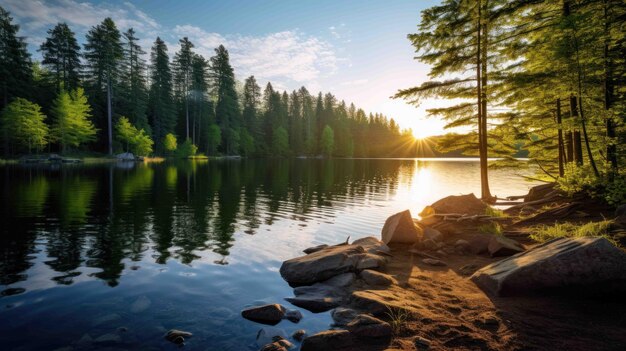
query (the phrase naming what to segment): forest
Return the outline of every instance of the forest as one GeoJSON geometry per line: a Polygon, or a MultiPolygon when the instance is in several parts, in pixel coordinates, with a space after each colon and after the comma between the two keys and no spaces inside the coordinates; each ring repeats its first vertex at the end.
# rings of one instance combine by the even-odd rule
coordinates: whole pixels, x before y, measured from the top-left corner
{"type": "Polygon", "coordinates": [[[530,161],[522,166],[537,165],[540,179],[560,182],[562,188],[571,192],[592,188],[606,193],[607,200],[615,205],[626,201],[626,182],[624,178],[624,166],[626,161],[626,3],[622,0],[567,0],[557,1],[523,0],[514,1],[500,0],[478,1],[447,0],[423,11],[417,33],[407,35],[416,50],[418,60],[430,65],[429,80],[418,86],[399,90],[395,96],[416,104],[433,97],[451,100],[449,105],[429,110],[430,114],[447,120],[447,128],[464,126],[473,130],[466,134],[448,134],[439,140],[440,150],[457,150],[480,157],[481,167],[482,199],[491,199],[488,181],[488,157],[502,157],[501,164],[516,166],[522,165],[510,156],[519,145],[529,152],[530,161]]]}
{"type": "Polygon", "coordinates": [[[206,58],[194,52],[194,45],[186,38],[180,39],[178,51],[170,55],[165,42],[157,37],[148,54],[139,44],[133,27],[121,32],[110,17],[89,30],[82,48],[71,28],[63,22],[48,30],[48,36],[38,49],[42,59],[34,62],[25,40],[8,12],[0,7],[0,68],[2,149],[6,158],[42,152],[55,152],[63,154],[112,154],[128,151],[140,156],[154,155],[187,157],[199,154],[207,155],[369,157],[414,156],[417,149],[405,147],[414,141],[410,130],[401,130],[395,121],[379,113],[368,113],[352,104],[340,101],[331,93],[310,93],[305,86],[290,92],[275,90],[269,82],[263,89],[253,75],[239,82],[230,63],[228,50],[220,44],[213,57],[206,58]]]}

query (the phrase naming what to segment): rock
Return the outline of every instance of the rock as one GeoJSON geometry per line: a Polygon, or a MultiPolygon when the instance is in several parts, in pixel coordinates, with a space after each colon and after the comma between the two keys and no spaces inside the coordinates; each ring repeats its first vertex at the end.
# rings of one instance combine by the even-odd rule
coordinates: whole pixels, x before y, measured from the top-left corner
{"type": "Polygon", "coordinates": [[[489,248],[489,243],[491,239],[492,235],[486,234],[479,234],[472,237],[469,241],[469,246],[472,253],[477,255],[479,254],[488,253],[489,251],[488,246],[489,248]]]}
{"type": "Polygon", "coordinates": [[[517,241],[505,237],[500,235],[492,235],[488,246],[488,250],[491,256],[493,257],[510,256],[524,251],[524,248],[517,241]]]}
{"type": "Polygon", "coordinates": [[[456,252],[462,255],[464,255],[468,254],[472,252],[472,249],[469,242],[468,241],[463,239],[460,239],[455,242],[454,247],[456,252]]]}
{"type": "Polygon", "coordinates": [[[325,244],[321,244],[323,245],[320,245],[308,248],[302,251],[306,254],[310,254],[319,251],[328,247],[330,247],[329,246],[325,244]]]}
{"type": "Polygon", "coordinates": [[[256,341],[257,346],[262,347],[268,344],[275,342],[277,338],[286,339],[287,335],[283,329],[274,327],[262,327],[257,334],[256,341]]]}
{"type": "Polygon", "coordinates": [[[301,347],[301,351],[322,351],[335,350],[350,347],[353,343],[353,336],[348,330],[327,330],[316,334],[309,336],[304,339],[301,347]]]}
{"type": "Polygon", "coordinates": [[[317,283],[310,286],[301,286],[294,289],[295,298],[286,298],[287,301],[299,307],[304,308],[312,312],[317,313],[327,311],[340,305],[344,300],[347,294],[347,292],[341,287],[332,286],[325,283],[317,283]]]}
{"type": "Polygon", "coordinates": [[[147,297],[142,295],[131,305],[130,309],[132,313],[139,313],[144,311],[149,308],[150,304],[151,306],[151,301],[147,297]]]}
{"type": "Polygon", "coordinates": [[[382,230],[381,235],[382,241],[386,244],[394,243],[413,244],[418,241],[421,235],[421,230],[413,221],[411,214],[409,210],[405,210],[405,211],[397,213],[388,218],[387,219],[382,230]]]}
{"type": "Polygon", "coordinates": [[[425,338],[418,336],[414,339],[414,344],[417,349],[420,350],[426,350],[430,348],[431,341],[425,338]]]}
{"type": "Polygon", "coordinates": [[[350,305],[354,308],[361,310],[367,311],[376,317],[383,318],[388,316],[390,310],[412,313],[411,309],[407,305],[406,294],[401,291],[397,292],[390,289],[385,289],[383,290],[370,290],[354,291],[350,298],[350,305]]]}
{"type": "Polygon", "coordinates": [[[544,290],[566,288],[568,292],[588,291],[617,293],[621,291],[626,291],[626,253],[612,245],[607,239],[598,237],[583,237],[579,238],[558,238],[542,244],[528,251],[489,265],[479,270],[471,276],[471,280],[488,293],[499,296],[521,295],[544,290]]]}
{"type": "Polygon", "coordinates": [[[279,342],[272,342],[274,343],[267,344],[258,350],[260,351],[287,351],[288,349],[279,342]]]}
{"type": "Polygon", "coordinates": [[[100,336],[93,341],[96,343],[102,344],[111,343],[117,343],[121,341],[121,339],[119,335],[111,333],[109,333],[100,336]]]}
{"type": "Polygon", "coordinates": [[[351,272],[350,273],[346,273],[338,275],[327,280],[321,283],[322,284],[329,286],[336,287],[346,287],[351,285],[356,279],[356,274],[351,272]]]}
{"type": "Polygon", "coordinates": [[[423,240],[426,240],[439,241],[443,240],[443,234],[439,231],[436,229],[429,227],[424,227],[423,230],[423,240]]]}
{"type": "Polygon", "coordinates": [[[349,308],[343,307],[337,307],[331,312],[331,316],[334,322],[334,325],[339,326],[345,326],[355,318],[359,313],[355,310],[349,308]]]}
{"type": "Polygon", "coordinates": [[[136,159],[134,155],[135,154],[133,154],[129,152],[124,152],[126,153],[123,153],[116,155],[117,160],[124,161],[133,161],[136,159]]]}
{"type": "Polygon", "coordinates": [[[468,276],[472,275],[479,267],[478,265],[474,264],[469,264],[462,266],[459,270],[459,272],[461,275],[468,276]]]}
{"type": "Polygon", "coordinates": [[[488,206],[474,195],[472,192],[471,194],[455,196],[449,196],[437,201],[430,206],[436,214],[451,214],[484,215],[488,206]]]}
{"type": "Polygon", "coordinates": [[[340,274],[355,271],[357,264],[363,256],[365,252],[364,247],[357,245],[342,245],[340,246],[332,246],[310,254],[305,256],[297,257],[283,262],[280,269],[280,274],[291,286],[308,285],[326,280],[340,274]]]}
{"type": "Polygon", "coordinates": [[[347,329],[352,333],[360,337],[373,337],[371,338],[389,337],[392,333],[392,329],[389,323],[383,321],[372,316],[364,314],[360,314],[347,325],[347,329]]]}
{"type": "Polygon", "coordinates": [[[385,267],[387,260],[383,257],[375,254],[365,253],[362,257],[358,262],[356,266],[357,271],[358,270],[370,269],[377,268],[385,267]]]}
{"type": "Polygon", "coordinates": [[[366,252],[374,254],[390,254],[391,252],[390,248],[383,242],[376,238],[372,236],[367,237],[355,240],[351,245],[358,245],[364,248],[366,252]]]}
{"type": "Polygon", "coordinates": [[[242,310],[241,315],[245,318],[256,322],[265,324],[274,325],[280,322],[283,318],[285,316],[286,310],[284,307],[278,304],[267,304],[269,305],[257,306],[253,307],[242,310]]]}
{"type": "Polygon", "coordinates": [[[423,264],[424,263],[431,266],[446,266],[448,265],[444,262],[440,260],[428,258],[426,258],[422,259],[423,264]]]}
{"type": "Polygon", "coordinates": [[[306,331],[303,329],[299,329],[292,334],[292,338],[297,341],[300,342],[303,340],[306,334],[306,331]]]}
{"type": "Polygon", "coordinates": [[[288,310],[285,314],[284,318],[294,323],[298,323],[303,317],[302,313],[300,311],[296,310],[288,310]]]}
{"type": "Polygon", "coordinates": [[[421,246],[423,249],[431,251],[434,251],[438,249],[438,245],[434,240],[428,239],[423,241],[422,240],[421,246]]]}
{"type": "Polygon", "coordinates": [[[367,284],[375,286],[387,286],[397,284],[397,282],[394,278],[389,275],[379,272],[372,270],[363,270],[360,274],[361,277],[367,284]]]}
{"type": "Polygon", "coordinates": [[[528,194],[524,198],[524,202],[528,202],[533,201],[540,200],[550,193],[555,190],[556,183],[549,183],[547,184],[543,184],[535,186],[529,189],[528,194]]]}

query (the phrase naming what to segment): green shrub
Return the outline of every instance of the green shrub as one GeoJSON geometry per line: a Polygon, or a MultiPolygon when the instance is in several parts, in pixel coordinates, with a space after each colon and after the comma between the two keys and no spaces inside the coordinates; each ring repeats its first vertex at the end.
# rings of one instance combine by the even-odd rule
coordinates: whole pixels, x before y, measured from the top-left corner
{"type": "Polygon", "coordinates": [[[197,146],[192,143],[190,139],[186,139],[185,142],[178,146],[177,151],[177,153],[178,157],[183,158],[192,157],[190,156],[195,156],[197,152],[197,146]]]}
{"type": "Polygon", "coordinates": [[[540,225],[532,228],[532,233],[530,236],[532,239],[540,242],[544,242],[552,239],[566,237],[574,238],[579,237],[595,237],[599,236],[604,237],[615,243],[613,239],[608,236],[608,231],[612,223],[612,220],[602,220],[604,221],[586,223],[581,225],[567,222],[565,223],[559,223],[552,225],[540,225]]]}

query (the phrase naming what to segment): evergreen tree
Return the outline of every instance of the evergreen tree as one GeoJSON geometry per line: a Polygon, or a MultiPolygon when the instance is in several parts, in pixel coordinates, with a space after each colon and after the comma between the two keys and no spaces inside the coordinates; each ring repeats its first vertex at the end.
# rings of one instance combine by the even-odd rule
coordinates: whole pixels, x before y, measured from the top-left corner
{"type": "Polygon", "coordinates": [[[123,145],[123,149],[127,152],[131,152],[137,156],[148,156],[152,151],[153,142],[149,135],[142,129],[138,129],[133,125],[130,122],[127,117],[121,116],[115,126],[117,140],[123,145]]]}
{"type": "Polygon", "coordinates": [[[121,69],[121,64],[124,54],[123,48],[120,40],[121,36],[115,24],[111,18],[106,18],[102,23],[91,28],[87,34],[85,47],[85,58],[87,62],[87,69],[88,79],[91,83],[94,91],[94,98],[97,104],[101,105],[103,99],[106,106],[106,122],[108,153],[113,154],[113,126],[112,122],[113,114],[113,110],[112,101],[115,95],[114,89],[120,77],[121,69]],[[102,99],[103,91],[106,97],[102,99]]]}
{"type": "Polygon", "coordinates": [[[263,137],[261,126],[259,124],[259,117],[260,99],[261,95],[260,88],[254,76],[250,76],[245,81],[243,95],[243,107],[242,120],[246,133],[242,137],[242,147],[245,145],[247,149],[247,154],[254,152],[256,138],[256,145],[262,145],[263,137]]]}
{"type": "Polygon", "coordinates": [[[211,65],[211,76],[215,86],[217,102],[216,105],[216,121],[220,127],[223,138],[222,147],[224,151],[228,156],[238,151],[238,140],[239,135],[238,130],[241,126],[239,106],[237,93],[235,89],[235,78],[233,69],[229,61],[229,56],[228,51],[221,44],[215,51],[216,55],[210,59],[211,65]]]}
{"type": "Polygon", "coordinates": [[[174,109],[172,93],[172,79],[166,45],[158,36],[151,50],[150,65],[150,83],[148,112],[149,120],[151,124],[153,137],[157,142],[156,149],[158,154],[163,152],[163,140],[167,134],[174,132],[176,121],[176,117],[174,109]]]}
{"type": "Polygon", "coordinates": [[[27,45],[22,37],[18,37],[19,26],[12,23],[13,20],[9,13],[0,6],[0,94],[2,94],[0,102],[0,108],[5,107],[14,97],[27,97],[31,84],[31,64],[30,55],[27,50],[27,45]]]}
{"type": "Polygon", "coordinates": [[[151,131],[147,116],[148,95],[146,77],[146,64],[143,58],[145,53],[139,45],[134,29],[130,27],[123,35],[125,40],[124,45],[123,72],[121,79],[121,98],[120,109],[129,118],[130,122],[139,128],[145,130],[150,134],[151,131]]]}
{"type": "Polygon", "coordinates": [[[192,89],[192,80],[194,55],[191,49],[195,46],[185,37],[180,40],[180,50],[175,54],[174,61],[174,75],[175,89],[177,98],[183,107],[185,126],[185,134],[186,138],[190,138],[190,123],[189,106],[190,92],[192,89]]]}
{"type": "Polygon", "coordinates": [[[86,97],[82,88],[79,88],[69,93],[64,90],[60,91],[57,97],[54,101],[51,109],[53,120],[51,131],[51,138],[60,144],[62,152],[66,152],[69,147],[77,147],[87,142],[95,140],[96,130],[93,124],[89,119],[91,110],[86,97]]]}
{"type": "Polygon", "coordinates": [[[80,59],[80,48],[74,34],[66,23],[59,23],[52,29],[48,30],[48,36],[45,42],[41,44],[40,50],[43,58],[42,63],[46,68],[52,72],[53,83],[58,92],[62,89],[69,91],[78,88],[79,84],[81,64],[80,59]]]}
{"type": "Polygon", "coordinates": [[[328,157],[331,157],[334,151],[334,133],[331,127],[327,125],[323,129],[320,143],[321,147],[321,150],[322,154],[328,157]]]}

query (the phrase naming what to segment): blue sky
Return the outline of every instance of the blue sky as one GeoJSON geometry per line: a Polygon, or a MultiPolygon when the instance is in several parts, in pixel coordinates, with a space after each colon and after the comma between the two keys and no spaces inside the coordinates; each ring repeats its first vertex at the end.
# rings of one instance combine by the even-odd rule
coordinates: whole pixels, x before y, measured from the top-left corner
{"type": "Polygon", "coordinates": [[[186,35],[196,46],[195,50],[206,57],[213,55],[213,48],[223,43],[230,52],[237,79],[242,80],[253,73],[263,85],[269,80],[276,88],[292,90],[304,85],[312,92],[327,91],[370,112],[381,112],[397,120],[402,127],[412,128],[422,135],[443,133],[442,122],[425,117],[425,109],[441,102],[430,101],[417,108],[389,98],[397,89],[420,84],[427,78],[428,67],[413,60],[414,50],[405,36],[416,30],[421,10],[438,2],[433,0],[341,1],[320,0],[262,1],[243,0],[227,1],[99,1],[77,0],[0,0],[0,5],[6,8],[21,26],[33,52],[43,40],[48,29],[58,22],[67,22],[82,41],[87,30],[107,16],[112,17],[121,30],[134,27],[146,52],[158,34],[167,42],[171,56],[178,48],[178,39],[186,35]]]}

